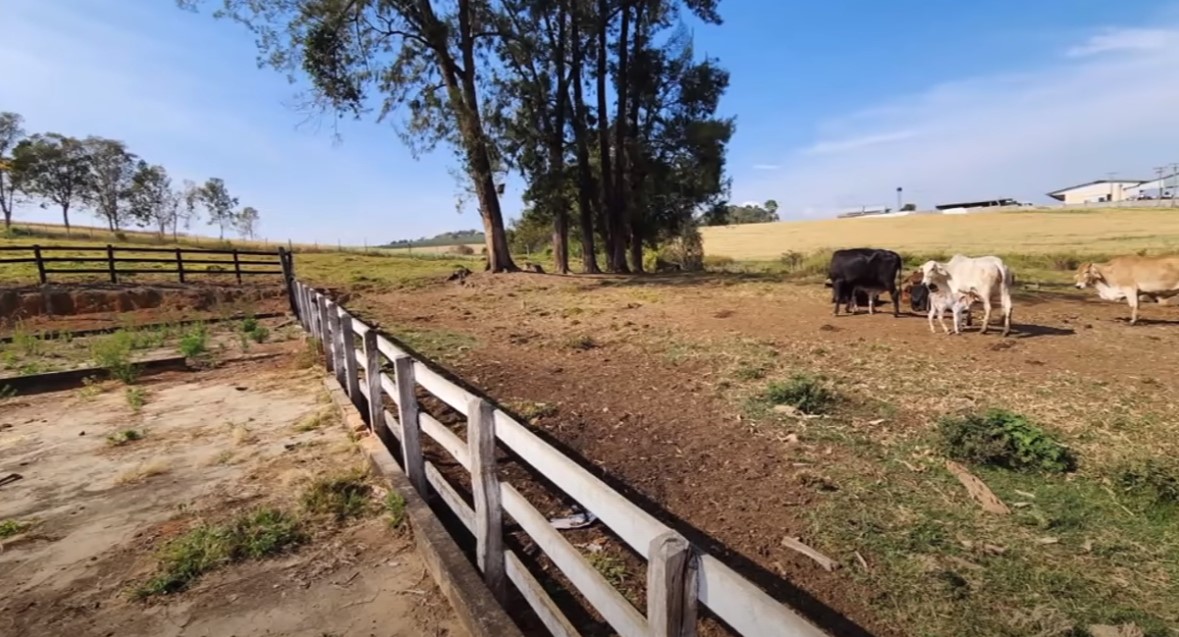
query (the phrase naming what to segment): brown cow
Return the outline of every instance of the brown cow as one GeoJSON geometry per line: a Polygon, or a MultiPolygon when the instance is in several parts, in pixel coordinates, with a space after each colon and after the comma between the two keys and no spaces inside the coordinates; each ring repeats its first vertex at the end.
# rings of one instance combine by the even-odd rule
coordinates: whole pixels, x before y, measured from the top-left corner
{"type": "Polygon", "coordinates": [[[1169,292],[1179,293],[1179,256],[1123,256],[1104,263],[1084,263],[1078,269],[1075,276],[1076,288],[1083,289],[1092,285],[1102,299],[1115,301],[1125,298],[1132,311],[1130,325],[1137,324],[1140,295],[1147,295],[1162,304],[1161,294],[1169,292]]]}

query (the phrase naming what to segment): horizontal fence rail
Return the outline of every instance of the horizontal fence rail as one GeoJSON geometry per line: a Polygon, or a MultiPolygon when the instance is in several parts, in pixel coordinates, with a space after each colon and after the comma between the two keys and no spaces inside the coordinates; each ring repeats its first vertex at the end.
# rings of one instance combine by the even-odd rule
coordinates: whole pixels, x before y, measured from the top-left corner
{"type": "Polygon", "coordinates": [[[120,275],[176,275],[180,283],[187,283],[187,277],[195,275],[233,275],[241,285],[244,276],[271,275],[287,276],[291,270],[292,253],[281,247],[273,251],[226,249],[215,250],[176,248],[105,246],[0,246],[0,267],[35,264],[39,283],[49,283],[50,275],[63,274],[104,275],[112,283],[118,283],[120,275]],[[88,264],[101,264],[106,267],[97,267],[88,264]],[[21,257],[9,255],[24,253],[21,257]]]}
{"type": "Polygon", "coordinates": [[[325,365],[336,377],[358,410],[367,416],[369,427],[401,462],[409,481],[424,498],[447,507],[475,539],[475,562],[492,592],[503,603],[510,582],[553,636],[576,637],[577,630],[515,552],[504,545],[503,519],[512,518],[580,594],[617,633],[626,637],[694,637],[699,603],[745,637],[819,637],[826,634],[804,617],[758,588],[723,562],[695,546],[488,401],[450,381],[318,291],[294,279],[289,285],[293,306],[304,329],[322,345],[325,365]],[[647,561],[647,609],[636,609],[511,483],[501,480],[496,468],[496,446],[511,450],[518,458],[587,510],[647,561]],[[470,476],[472,503],[468,503],[433,462],[427,461],[422,452],[423,435],[447,452],[470,476]],[[422,388],[467,420],[466,440],[418,407],[417,388],[422,388]],[[395,409],[385,409],[386,397],[395,409]],[[393,377],[384,371],[392,364],[393,377]]]}

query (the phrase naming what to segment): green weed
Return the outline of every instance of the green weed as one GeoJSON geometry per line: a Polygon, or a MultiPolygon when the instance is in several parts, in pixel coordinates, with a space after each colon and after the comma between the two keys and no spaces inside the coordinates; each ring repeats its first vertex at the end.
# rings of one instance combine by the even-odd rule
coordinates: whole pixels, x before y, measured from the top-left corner
{"type": "Polygon", "coordinates": [[[403,496],[394,490],[390,490],[386,496],[384,502],[384,507],[391,527],[398,528],[406,521],[406,511],[407,503],[403,496]]]}
{"type": "Polygon", "coordinates": [[[599,572],[613,587],[617,589],[622,588],[629,578],[629,574],[623,561],[618,558],[608,554],[603,551],[594,553],[590,553],[587,560],[593,568],[599,572]]]}
{"type": "Polygon", "coordinates": [[[1157,505],[1179,505],[1179,463],[1173,459],[1148,459],[1141,462],[1134,463],[1121,469],[1117,477],[1118,484],[1125,492],[1146,498],[1151,503],[1157,505]]]}
{"type": "Polygon", "coordinates": [[[223,525],[202,524],[165,545],[159,552],[157,574],[132,592],[137,599],[183,591],[202,575],[223,565],[248,560],[262,558],[280,553],[304,542],[307,538],[298,520],[282,510],[263,508],[241,515],[223,525]]]}
{"type": "Polygon", "coordinates": [[[8,520],[0,521],[0,539],[5,539],[16,535],[22,533],[32,525],[26,522],[22,522],[12,519],[8,520]]]}
{"type": "Polygon", "coordinates": [[[194,358],[208,351],[207,335],[207,330],[204,324],[197,324],[181,337],[179,344],[179,351],[187,358],[194,358]]]}
{"type": "Polygon", "coordinates": [[[303,507],[310,513],[332,517],[338,523],[353,517],[362,517],[368,512],[372,488],[366,481],[364,472],[354,472],[342,476],[322,478],[313,483],[302,495],[301,500],[303,507]]]}
{"type": "Polygon", "coordinates": [[[991,409],[982,414],[972,413],[942,418],[938,426],[944,452],[954,459],[980,465],[996,466],[1016,471],[1038,471],[1056,473],[1076,470],[1076,458],[1072,451],[1058,441],[1050,434],[1021,415],[998,409],[991,409]]]}
{"type": "Polygon", "coordinates": [[[106,437],[107,444],[111,446],[122,446],[131,442],[141,440],[144,436],[143,432],[133,429],[121,430],[111,434],[106,437]]]}
{"type": "Polygon", "coordinates": [[[138,413],[142,408],[146,402],[146,392],[140,387],[127,387],[125,393],[125,397],[128,404],[131,408],[133,412],[138,413]]]}
{"type": "Polygon", "coordinates": [[[97,366],[105,368],[112,378],[118,379],[126,384],[133,384],[138,377],[139,373],[138,367],[131,362],[132,339],[129,333],[121,331],[96,340],[91,347],[91,355],[97,366]]]}
{"type": "Polygon", "coordinates": [[[822,378],[802,373],[796,373],[787,380],[771,382],[766,388],[763,394],[763,399],[773,405],[787,405],[793,407],[806,414],[824,414],[832,410],[838,400],[838,396],[835,392],[824,385],[822,378]]]}

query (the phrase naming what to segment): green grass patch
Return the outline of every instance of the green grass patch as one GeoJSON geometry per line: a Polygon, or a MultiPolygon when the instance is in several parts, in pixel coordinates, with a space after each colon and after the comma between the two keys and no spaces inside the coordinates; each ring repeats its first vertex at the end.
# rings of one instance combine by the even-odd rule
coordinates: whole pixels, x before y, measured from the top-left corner
{"type": "Polygon", "coordinates": [[[367,481],[365,472],[358,471],[340,476],[322,478],[312,483],[301,496],[301,503],[308,512],[317,515],[331,517],[338,523],[343,522],[350,518],[364,517],[371,511],[372,487],[367,481]]]}
{"type": "Polygon", "coordinates": [[[304,542],[307,538],[296,518],[279,509],[263,508],[243,514],[224,524],[202,524],[164,545],[158,554],[157,574],[133,591],[135,597],[140,598],[177,593],[186,589],[202,575],[224,565],[254,559],[259,559],[281,553],[304,542]]]}
{"type": "Polygon", "coordinates": [[[768,384],[760,397],[762,401],[772,406],[785,405],[795,408],[804,413],[814,415],[828,413],[833,410],[839,398],[837,393],[826,386],[822,377],[801,373],[797,373],[783,381],[775,381],[768,384]]]}
{"type": "Polygon", "coordinates": [[[1073,452],[1048,432],[1021,415],[1001,409],[991,409],[981,414],[973,413],[945,417],[940,420],[938,427],[944,452],[952,458],[977,465],[994,466],[1016,471],[1033,471],[1055,473],[1074,471],[1078,462],[1073,452]]]}
{"type": "Polygon", "coordinates": [[[31,523],[23,522],[13,519],[0,521],[0,539],[5,539],[22,533],[32,526],[31,523]]]}
{"type": "Polygon", "coordinates": [[[588,554],[587,560],[593,568],[599,572],[615,589],[622,589],[629,579],[629,574],[624,563],[621,559],[603,551],[588,554]]]}
{"type": "Polygon", "coordinates": [[[142,431],[134,429],[124,429],[111,434],[106,437],[107,444],[111,446],[122,446],[134,441],[141,440],[144,436],[142,431]]]}
{"type": "Polygon", "coordinates": [[[1165,507],[1179,507],[1179,462],[1172,458],[1160,459],[1151,458],[1143,461],[1135,462],[1121,468],[1116,477],[1117,483],[1125,493],[1144,500],[1151,505],[1165,507]]]}
{"type": "Polygon", "coordinates": [[[181,354],[188,358],[194,358],[208,351],[208,333],[205,324],[196,324],[181,337],[178,347],[181,354]]]}
{"type": "Polygon", "coordinates": [[[127,387],[125,393],[125,398],[132,411],[136,413],[140,412],[146,401],[146,392],[140,387],[127,387]]]}
{"type": "Polygon", "coordinates": [[[390,490],[385,497],[383,504],[384,510],[391,527],[398,528],[404,524],[407,518],[407,503],[404,497],[394,490],[390,490]]]}
{"type": "Polygon", "coordinates": [[[134,340],[130,333],[122,330],[113,334],[99,338],[91,344],[91,355],[96,365],[105,369],[111,377],[127,384],[133,384],[139,376],[139,368],[131,360],[134,340]]]}

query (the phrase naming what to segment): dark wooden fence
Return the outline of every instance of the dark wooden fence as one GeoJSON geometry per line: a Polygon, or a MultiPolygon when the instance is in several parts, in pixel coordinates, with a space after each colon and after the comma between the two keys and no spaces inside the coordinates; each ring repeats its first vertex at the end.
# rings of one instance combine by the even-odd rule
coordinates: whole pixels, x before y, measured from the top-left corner
{"type": "Polygon", "coordinates": [[[119,283],[119,275],[176,275],[181,283],[187,282],[185,278],[196,275],[233,275],[240,285],[244,276],[263,275],[287,276],[293,269],[293,254],[281,247],[274,251],[246,250],[210,250],[175,248],[97,246],[0,246],[0,256],[22,252],[30,256],[0,258],[0,267],[34,263],[40,284],[48,284],[51,274],[106,275],[111,283],[119,283]]]}

